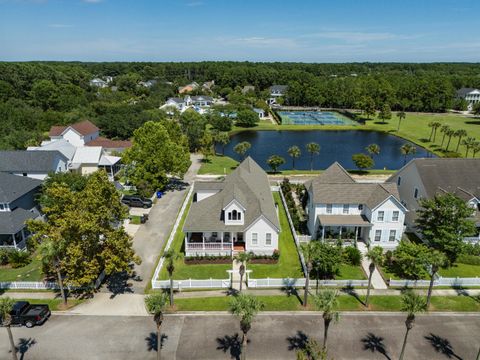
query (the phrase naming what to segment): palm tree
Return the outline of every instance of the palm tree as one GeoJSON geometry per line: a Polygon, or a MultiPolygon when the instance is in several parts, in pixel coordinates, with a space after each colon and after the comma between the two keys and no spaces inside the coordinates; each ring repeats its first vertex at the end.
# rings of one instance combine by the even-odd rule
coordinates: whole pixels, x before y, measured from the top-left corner
{"type": "Polygon", "coordinates": [[[444,134],[443,135],[440,147],[443,147],[444,141],[447,135],[447,133],[450,129],[451,128],[447,125],[443,125],[442,127],[441,125],[440,132],[444,134]]]}
{"type": "Polygon", "coordinates": [[[244,360],[246,359],[247,342],[247,336],[248,332],[251,328],[251,325],[255,317],[262,309],[264,305],[255,297],[251,295],[244,294],[240,294],[234,297],[233,297],[230,303],[230,312],[240,320],[240,327],[243,334],[241,349],[241,359],[244,360]]]}
{"type": "Polygon", "coordinates": [[[380,146],[376,144],[370,144],[364,149],[373,157],[375,155],[379,155],[380,151],[380,146]]]}
{"type": "Polygon", "coordinates": [[[415,316],[419,313],[426,311],[426,302],[425,298],[417,294],[410,290],[405,293],[402,297],[402,306],[401,310],[407,313],[407,318],[405,322],[406,327],[406,331],[399,360],[403,360],[405,350],[408,336],[409,332],[413,327],[415,320],[415,316]]]}
{"type": "Polygon", "coordinates": [[[168,300],[168,294],[161,292],[157,292],[149,295],[145,298],[145,302],[148,312],[154,315],[154,320],[156,324],[157,328],[157,360],[161,360],[161,327],[164,317],[164,312],[166,308],[168,300]]]}
{"type": "Polygon", "coordinates": [[[215,135],[215,140],[216,142],[221,144],[222,146],[222,156],[224,156],[225,147],[230,141],[230,137],[228,134],[228,132],[219,132],[219,133],[215,135]]]}
{"type": "Polygon", "coordinates": [[[253,253],[251,252],[239,252],[237,256],[235,258],[236,262],[240,263],[241,264],[239,269],[240,279],[240,284],[239,291],[242,291],[243,278],[245,274],[246,268],[247,263],[253,258],[253,253]]]}
{"type": "Polygon", "coordinates": [[[300,249],[304,259],[306,267],[304,296],[303,307],[307,307],[309,287],[309,280],[311,271],[313,267],[313,263],[317,253],[317,242],[312,241],[303,244],[302,243],[300,249]]]}
{"type": "Polygon", "coordinates": [[[299,147],[295,145],[289,148],[287,152],[292,158],[292,168],[295,169],[295,159],[300,157],[301,155],[301,151],[299,147]]]}
{"type": "Polygon", "coordinates": [[[429,141],[433,140],[432,139],[433,134],[435,129],[434,128],[434,122],[432,121],[428,123],[428,127],[432,128],[431,129],[431,132],[429,137],[429,141]]]}
{"type": "Polygon", "coordinates": [[[446,151],[448,151],[450,143],[452,138],[455,134],[455,131],[452,129],[448,129],[446,132],[447,138],[448,136],[448,141],[446,147],[446,151]]]}
{"type": "Polygon", "coordinates": [[[306,148],[307,150],[310,154],[310,169],[313,170],[313,159],[314,155],[318,155],[320,152],[320,145],[314,142],[311,142],[306,145],[306,148]]]}
{"type": "Polygon", "coordinates": [[[339,318],[339,314],[337,310],[338,304],[338,299],[339,295],[337,290],[327,289],[321,291],[318,295],[314,295],[314,299],[315,305],[318,311],[322,311],[324,313],[322,314],[324,321],[324,332],[323,349],[326,350],[327,346],[328,332],[330,324],[333,320],[337,322],[339,318]]]}
{"type": "Polygon", "coordinates": [[[14,300],[8,297],[4,297],[0,299],[0,319],[2,320],[2,324],[7,330],[9,338],[11,351],[13,360],[17,360],[17,352],[11,330],[11,320],[12,322],[11,313],[14,304],[14,300]]]}
{"type": "Polygon", "coordinates": [[[366,253],[366,257],[370,260],[369,270],[369,274],[367,292],[365,303],[365,307],[369,308],[368,307],[369,305],[369,299],[371,287],[371,282],[373,274],[375,270],[376,266],[381,264],[383,259],[383,249],[379,246],[375,246],[366,253]]]}
{"type": "Polygon", "coordinates": [[[243,161],[245,159],[245,155],[250,148],[251,148],[251,144],[249,142],[245,141],[244,142],[238,143],[233,149],[236,153],[240,155],[243,161]]]}
{"type": "Polygon", "coordinates": [[[406,164],[407,156],[416,153],[416,147],[413,145],[409,143],[405,143],[405,144],[401,146],[400,150],[402,155],[404,155],[404,165],[406,164]]]}
{"type": "Polygon", "coordinates": [[[401,111],[397,113],[398,121],[397,132],[399,131],[401,123],[401,121],[405,119],[406,117],[406,113],[403,111],[401,111]]]}
{"type": "Polygon", "coordinates": [[[455,132],[455,136],[458,137],[458,141],[456,149],[456,152],[458,152],[462,137],[468,136],[466,130],[460,129],[455,132]]]}
{"type": "Polygon", "coordinates": [[[47,238],[42,241],[39,246],[38,253],[41,260],[44,265],[53,267],[57,275],[57,280],[59,285],[60,291],[64,306],[68,305],[67,304],[67,299],[66,294],[64,289],[63,278],[61,271],[61,263],[60,256],[64,253],[64,249],[65,241],[58,241],[47,238]]]}
{"type": "Polygon", "coordinates": [[[479,153],[480,151],[480,142],[477,141],[472,147],[473,154],[473,158],[475,158],[475,157],[478,151],[479,153]]]}
{"type": "Polygon", "coordinates": [[[434,131],[433,132],[433,142],[435,142],[436,138],[437,129],[441,126],[441,123],[439,122],[433,122],[433,125],[432,126],[434,131]]]}
{"type": "Polygon", "coordinates": [[[179,253],[175,252],[175,250],[171,248],[164,253],[164,257],[166,265],[166,269],[168,273],[170,281],[169,293],[170,297],[170,306],[174,306],[173,285],[173,276],[175,269],[175,261],[181,259],[182,255],[179,253]]]}
{"type": "Polygon", "coordinates": [[[444,253],[437,250],[431,250],[428,254],[425,260],[425,265],[429,268],[430,278],[430,282],[428,292],[427,294],[426,307],[428,309],[430,305],[431,298],[433,287],[435,277],[440,268],[447,264],[447,259],[444,253]]]}
{"type": "Polygon", "coordinates": [[[476,139],[473,137],[468,137],[462,141],[462,143],[466,149],[465,155],[466,159],[470,150],[474,145],[475,147],[476,139]]]}

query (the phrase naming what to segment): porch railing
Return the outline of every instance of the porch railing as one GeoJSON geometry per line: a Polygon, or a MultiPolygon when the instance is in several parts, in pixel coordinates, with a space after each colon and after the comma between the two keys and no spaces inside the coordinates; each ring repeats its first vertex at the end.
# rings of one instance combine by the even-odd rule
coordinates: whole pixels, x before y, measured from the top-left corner
{"type": "Polygon", "coordinates": [[[187,241],[186,246],[186,250],[231,250],[232,248],[232,243],[188,243],[187,241]]]}

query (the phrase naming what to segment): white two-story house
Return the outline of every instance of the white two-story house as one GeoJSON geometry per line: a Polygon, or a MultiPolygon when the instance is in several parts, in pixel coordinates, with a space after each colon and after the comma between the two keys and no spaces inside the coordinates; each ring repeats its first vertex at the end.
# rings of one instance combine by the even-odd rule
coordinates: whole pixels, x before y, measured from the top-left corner
{"type": "Polygon", "coordinates": [[[340,164],[334,163],[319,176],[305,184],[308,194],[306,210],[308,217],[308,227],[313,239],[330,240],[341,239],[351,241],[361,241],[386,248],[396,248],[403,235],[406,208],[401,204],[395,183],[364,183],[356,182],[340,164]]]}
{"type": "Polygon", "coordinates": [[[239,251],[252,252],[256,254],[272,255],[274,251],[278,249],[278,238],[280,227],[276,205],[273,198],[267,176],[263,169],[254,161],[249,156],[229,175],[223,181],[209,182],[196,182],[194,186],[193,201],[183,228],[185,235],[185,248],[186,256],[205,255],[229,255],[239,251]]]}
{"type": "Polygon", "coordinates": [[[480,242],[480,159],[440,158],[419,158],[412,160],[391,177],[389,180],[397,184],[400,197],[403,204],[409,211],[405,220],[408,230],[414,232],[419,236],[422,236],[415,227],[415,223],[417,216],[417,211],[420,207],[420,199],[432,199],[436,194],[451,193],[462,199],[474,209],[473,219],[477,227],[477,233],[466,237],[466,241],[475,242],[480,242]]]}

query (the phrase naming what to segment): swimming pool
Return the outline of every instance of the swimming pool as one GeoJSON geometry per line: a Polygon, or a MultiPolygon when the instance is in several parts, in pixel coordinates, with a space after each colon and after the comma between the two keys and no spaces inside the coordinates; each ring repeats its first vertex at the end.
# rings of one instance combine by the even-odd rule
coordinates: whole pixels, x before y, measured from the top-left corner
{"type": "Polygon", "coordinates": [[[336,112],[322,111],[279,111],[278,114],[281,118],[282,124],[297,125],[357,125],[358,123],[336,112]]]}

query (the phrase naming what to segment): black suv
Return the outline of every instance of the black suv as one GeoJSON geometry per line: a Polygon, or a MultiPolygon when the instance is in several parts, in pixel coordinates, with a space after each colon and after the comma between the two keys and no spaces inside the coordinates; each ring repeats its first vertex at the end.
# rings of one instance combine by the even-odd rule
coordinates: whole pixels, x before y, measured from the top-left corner
{"type": "Polygon", "coordinates": [[[144,198],[137,195],[124,195],[121,201],[125,204],[131,207],[139,207],[148,208],[152,206],[152,201],[149,199],[144,198]]]}

